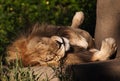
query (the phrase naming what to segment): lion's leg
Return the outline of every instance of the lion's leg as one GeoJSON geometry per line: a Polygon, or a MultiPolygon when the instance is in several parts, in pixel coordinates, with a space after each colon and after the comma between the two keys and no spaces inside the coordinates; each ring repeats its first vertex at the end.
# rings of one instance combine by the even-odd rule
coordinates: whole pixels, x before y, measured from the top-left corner
{"type": "Polygon", "coordinates": [[[92,58],[92,61],[98,61],[96,60],[100,61],[103,61],[109,59],[109,58],[113,53],[114,55],[114,51],[115,52],[117,47],[116,44],[115,40],[112,38],[106,38],[106,39],[102,41],[102,45],[100,50],[95,50],[94,54],[92,58]]]}
{"type": "Polygon", "coordinates": [[[81,11],[78,12],[77,11],[73,17],[71,27],[73,29],[73,33],[71,30],[70,33],[69,32],[68,30],[69,36],[70,34],[70,39],[68,40],[70,40],[70,44],[73,45],[77,45],[77,46],[85,48],[85,49],[93,46],[93,42],[92,44],[93,39],[90,38],[92,38],[89,34],[89,33],[83,30],[79,29],[78,29],[81,24],[83,23],[84,19],[84,13],[81,11]]]}
{"type": "Polygon", "coordinates": [[[82,36],[75,33],[71,33],[69,34],[70,36],[69,41],[71,46],[72,45],[73,45],[81,47],[85,49],[89,48],[88,47],[88,43],[86,39],[82,36]]]}
{"type": "Polygon", "coordinates": [[[106,39],[102,41],[102,45],[100,50],[94,49],[89,50],[91,51],[88,50],[82,51],[75,53],[68,53],[65,61],[65,65],[74,65],[83,63],[87,62],[96,61],[103,61],[109,59],[109,58],[113,53],[114,55],[114,53],[116,50],[117,46],[116,45],[116,41],[112,38],[106,38],[106,39]]]}
{"type": "Polygon", "coordinates": [[[73,18],[71,27],[73,28],[77,28],[83,23],[84,19],[84,14],[81,10],[80,12],[76,12],[76,13],[73,18]]]}
{"type": "Polygon", "coordinates": [[[74,31],[74,30],[70,28],[70,29],[64,31],[64,33],[67,35],[65,36],[69,41],[70,45],[78,46],[86,49],[88,48],[88,41],[85,39],[87,38],[85,38],[81,35],[77,32],[79,31],[74,31]]]}

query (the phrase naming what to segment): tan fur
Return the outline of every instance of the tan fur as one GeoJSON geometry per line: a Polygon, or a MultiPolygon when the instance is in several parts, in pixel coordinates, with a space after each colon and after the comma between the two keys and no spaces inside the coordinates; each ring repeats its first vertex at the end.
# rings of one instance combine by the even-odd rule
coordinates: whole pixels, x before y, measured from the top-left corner
{"type": "MultiPolygon", "coordinates": [[[[31,33],[27,33],[29,34],[26,36],[19,37],[18,39],[9,46],[7,50],[8,54],[7,60],[10,62],[17,59],[19,60],[21,59],[24,66],[27,66],[32,65],[30,66],[37,65],[59,65],[61,60],[64,60],[65,65],[70,65],[79,64],[84,62],[88,62],[100,60],[104,57],[100,55],[108,56],[103,59],[104,60],[105,60],[109,58],[115,51],[116,50],[116,46],[115,41],[110,42],[111,40],[115,40],[113,39],[107,39],[107,41],[103,43],[100,51],[96,49],[97,50],[90,50],[94,48],[94,42],[93,38],[89,35],[89,33],[81,29],[78,29],[78,25],[75,25],[71,27],[70,26],[66,27],[62,26],[42,25],[39,25],[38,23],[36,24],[35,24],[31,30],[31,33]],[[111,50],[111,52],[107,52],[110,50],[111,50]],[[103,49],[106,48],[105,50],[103,49]]],[[[73,21],[73,25],[75,20],[75,18],[73,21]]],[[[79,22],[76,23],[79,24],[79,22]]]]}

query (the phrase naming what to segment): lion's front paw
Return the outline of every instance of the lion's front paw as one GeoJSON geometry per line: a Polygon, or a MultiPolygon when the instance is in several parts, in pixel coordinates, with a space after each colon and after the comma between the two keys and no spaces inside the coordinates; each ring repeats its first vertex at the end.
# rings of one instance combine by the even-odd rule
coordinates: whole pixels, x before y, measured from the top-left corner
{"type": "Polygon", "coordinates": [[[97,61],[95,60],[103,61],[109,59],[110,56],[115,53],[115,52],[117,48],[116,41],[112,38],[106,38],[106,39],[102,41],[102,43],[100,51],[97,51],[93,56],[92,61],[97,61]]]}

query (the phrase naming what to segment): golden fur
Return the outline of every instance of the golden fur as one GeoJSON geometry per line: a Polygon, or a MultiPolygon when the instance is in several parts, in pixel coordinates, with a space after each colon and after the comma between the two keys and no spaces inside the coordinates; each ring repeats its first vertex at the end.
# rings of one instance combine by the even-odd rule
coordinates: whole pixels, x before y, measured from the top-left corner
{"type": "MultiPolygon", "coordinates": [[[[77,22],[80,26],[80,21],[82,20],[77,20],[75,14],[75,18],[72,19],[74,19],[71,27],[69,26],[61,26],[45,25],[39,25],[38,23],[34,25],[30,32],[25,35],[23,35],[13,42],[7,49],[8,54],[7,59],[10,63],[11,62],[17,59],[21,59],[24,66],[32,65],[30,66],[37,65],[59,65],[62,59],[63,60],[64,60],[65,65],[70,65],[79,64],[84,62],[88,62],[100,60],[105,60],[107,59],[115,52],[116,48],[116,44],[114,39],[112,38],[108,38],[104,40],[103,39],[102,45],[100,50],[95,49],[94,45],[94,41],[92,37],[91,37],[89,33],[83,30],[78,28],[78,25],[75,25],[73,24],[77,22]]],[[[77,14],[77,15],[81,15],[79,14],[77,14]]]]}

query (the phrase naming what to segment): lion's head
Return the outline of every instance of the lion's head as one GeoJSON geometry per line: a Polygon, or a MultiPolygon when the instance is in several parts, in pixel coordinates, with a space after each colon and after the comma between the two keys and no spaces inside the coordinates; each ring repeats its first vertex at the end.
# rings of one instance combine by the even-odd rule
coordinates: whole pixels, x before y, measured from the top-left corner
{"type": "Polygon", "coordinates": [[[69,40],[66,38],[65,37],[53,36],[49,38],[50,37],[39,37],[35,36],[37,37],[33,37],[28,40],[27,38],[23,37],[17,40],[10,46],[9,46],[7,51],[9,55],[9,57],[7,59],[10,61],[18,59],[19,60],[20,58],[25,66],[28,65],[32,65],[36,64],[40,63],[38,64],[43,65],[47,63],[47,62],[51,62],[51,63],[55,61],[57,62],[63,57],[64,57],[65,52],[69,49],[69,40]]]}

